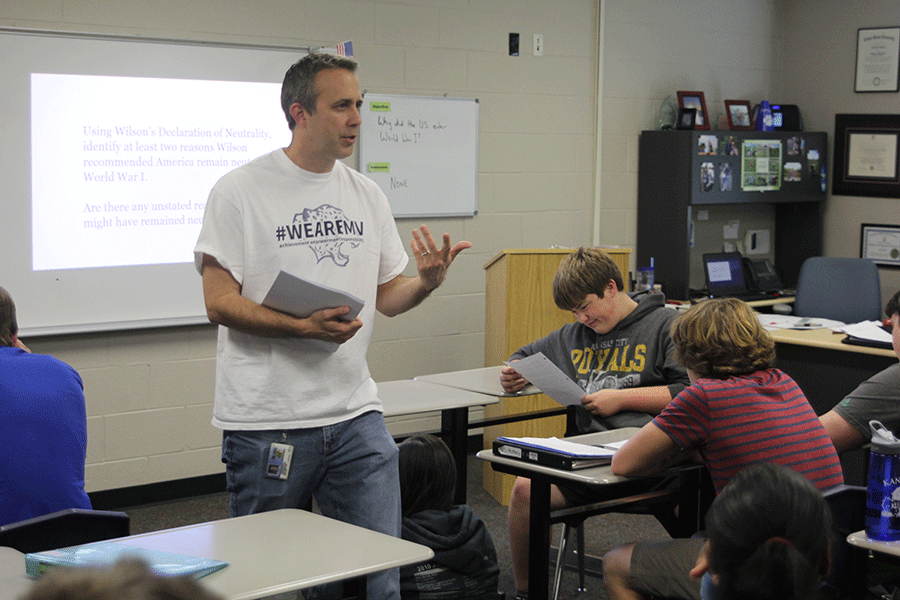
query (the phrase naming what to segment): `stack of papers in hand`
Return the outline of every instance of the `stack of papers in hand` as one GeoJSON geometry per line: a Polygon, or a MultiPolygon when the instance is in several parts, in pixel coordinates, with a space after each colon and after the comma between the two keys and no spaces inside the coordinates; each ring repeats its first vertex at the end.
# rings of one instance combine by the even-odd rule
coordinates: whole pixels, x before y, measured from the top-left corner
{"type": "Polygon", "coordinates": [[[565,440],[554,437],[546,438],[524,437],[508,437],[500,436],[493,442],[493,454],[519,459],[561,469],[572,470],[609,464],[617,449],[624,445],[625,441],[595,446],[565,440]]]}
{"type": "Polygon", "coordinates": [[[38,577],[53,567],[60,566],[78,567],[83,566],[110,566],[120,558],[133,557],[144,560],[152,571],[162,575],[193,575],[200,578],[227,567],[229,563],[217,560],[133,547],[118,543],[106,542],[96,542],[68,548],[25,554],[26,573],[32,577],[38,577]]]}
{"type": "MultiPolygon", "coordinates": [[[[301,318],[306,318],[320,309],[349,306],[351,310],[343,319],[351,321],[357,318],[364,305],[364,301],[348,293],[292,275],[284,271],[280,271],[263,301],[261,305],[301,318]]],[[[315,340],[305,340],[311,345],[328,352],[334,352],[340,347],[338,343],[315,340]]]]}

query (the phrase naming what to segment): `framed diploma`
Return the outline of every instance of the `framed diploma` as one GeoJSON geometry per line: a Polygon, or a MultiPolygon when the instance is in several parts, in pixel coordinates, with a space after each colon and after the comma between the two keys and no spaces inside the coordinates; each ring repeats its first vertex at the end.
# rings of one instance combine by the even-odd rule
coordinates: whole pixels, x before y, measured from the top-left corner
{"type": "Polygon", "coordinates": [[[835,118],[835,151],[832,182],[832,193],[840,195],[889,197],[900,198],[900,115],[868,114],[855,115],[837,114],[835,118]]]}
{"type": "Polygon", "coordinates": [[[858,32],[855,92],[897,92],[900,87],[898,83],[898,62],[900,62],[900,26],[890,28],[860,28],[858,32]]]}
{"type": "Polygon", "coordinates": [[[860,256],[871,260],[877,264],[887,266],[900,267],[900,225],[880,225],[863,223],[861,227],[860,246],[860,256]]]}

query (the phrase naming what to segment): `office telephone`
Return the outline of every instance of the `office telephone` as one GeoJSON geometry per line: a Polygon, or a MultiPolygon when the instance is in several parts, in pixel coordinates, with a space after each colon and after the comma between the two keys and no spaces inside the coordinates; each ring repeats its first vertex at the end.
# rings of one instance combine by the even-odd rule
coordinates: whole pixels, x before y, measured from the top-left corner
{"type": "Polygon", "coordinates": [[[771,260],[766,258],[760,259],[753,259],[745,258],[743,259],[747,285],[749,289],[764,292],[771,292],[780,290],[784,287],[777,273],[771,260]]]}

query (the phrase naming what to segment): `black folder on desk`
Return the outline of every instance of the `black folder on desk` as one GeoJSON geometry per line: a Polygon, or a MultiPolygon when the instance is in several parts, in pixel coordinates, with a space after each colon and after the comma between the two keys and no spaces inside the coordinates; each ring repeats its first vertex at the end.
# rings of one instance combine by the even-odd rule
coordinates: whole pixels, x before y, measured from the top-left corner
{"type": "MultiPolygon", "coordinates": [[[[867,346],[870,347],[888,349],[893,349],[893,345],[892,341],[886,340],[885,341],[856,336],[847,333],[847,337],[840,342],[851,345],[867,346]]],[[[892,329],[890,326],[882,325],[879,327],[888,334],[892,334],[892,329]]]]}
{"type": "Polygon", "coordinates": [[[892,349],[893,347],[892,342],[873,340],[853,336],[848,334],[845,339],[841,340],[842,343],[852,345],[866,346],[875,348],[892,349]]]}
{"type": "MultiPolygon", "coordinates": [[[[610,464],[615,448],[603,448],[570,442],[566,444],[574,447],[572,451],[563,450],[543,444],[539,441],[525,441],[521,438],[512,438],[500,436],[493,441],[493,454],[565,470],[576,470],[610,464]],[[584,450],[580,452],[577,446],[583,446],[584,450]]],[[[566,442],[553,438],[549,438],[547,442],[566,442]]],[[[560,444],[551,444],[555,446],[560,444]]]]}

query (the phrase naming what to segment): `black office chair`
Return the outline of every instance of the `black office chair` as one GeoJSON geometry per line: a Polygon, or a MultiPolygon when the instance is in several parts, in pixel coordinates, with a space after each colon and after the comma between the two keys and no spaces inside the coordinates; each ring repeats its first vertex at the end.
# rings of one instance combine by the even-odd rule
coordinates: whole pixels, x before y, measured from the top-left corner
{"type": "Polygon", "coordinates": [[[793,314],[802,317],[814,317],[831,319],[849,324],[869,320],[879,320],[882,310],[880,281],[877,266],[870,259],[837,257],[813,257],[804,261],[799,274],[796,297],[793,307],[793,314]]]}
{"type": "Polygon", "coordinates": [[[38,552],[127,536],[130,534],[130,517],[124,512],[72,508],[5,525],[0,528],[0,546],[11,547],[23,553],[38,552]]]}

